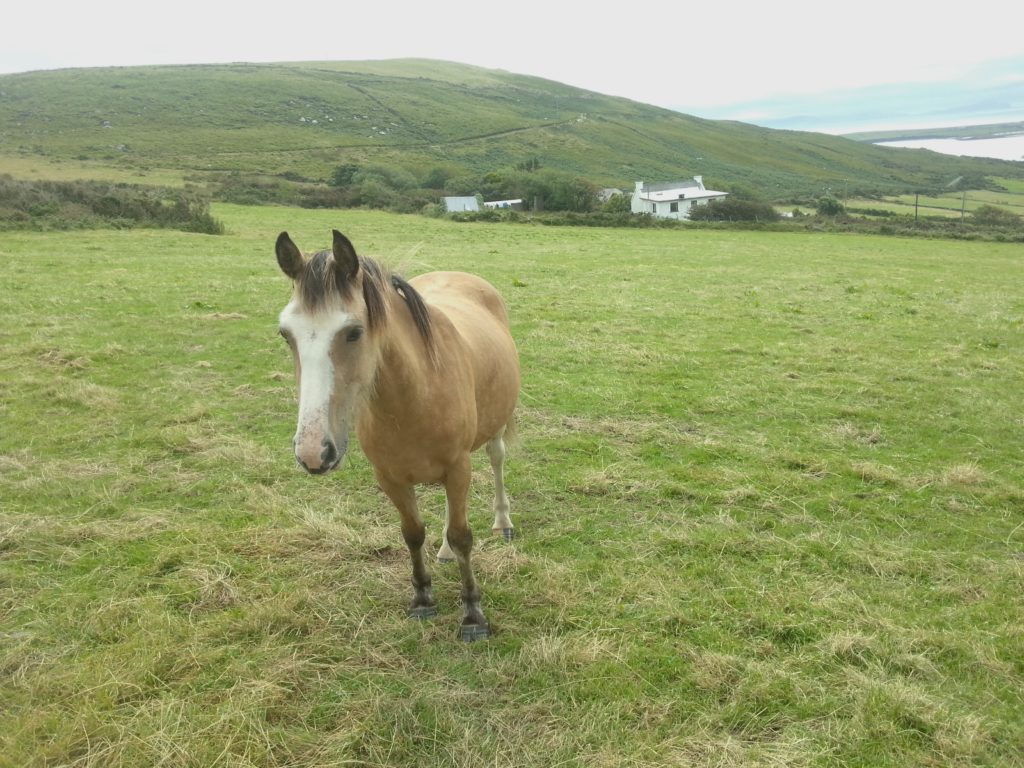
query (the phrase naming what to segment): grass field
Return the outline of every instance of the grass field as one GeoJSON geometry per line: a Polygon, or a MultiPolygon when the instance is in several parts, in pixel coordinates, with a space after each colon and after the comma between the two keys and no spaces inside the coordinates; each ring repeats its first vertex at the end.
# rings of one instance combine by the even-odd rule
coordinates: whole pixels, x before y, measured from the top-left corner
{"type": "Polygon", "coordinates": [[[995,206],[1020,216],[1024,216],[1024,186],[1015,180],[1003,178],[994,178],[995,182],[1004,187],[1006,191],[976,190],[967,190],[965,194],[952,191],[945,195],[899,195],[868,199],[864,198],[845,201],[849,206],[855,208],[885,210],[906,216],[913,216],[917,203],[919,216],[926,217],[961,218],[964,213],[970,214],[982,206],[995,206]]]}
{"type": "MultiPolygon", "coordinates": [[[[1024,766],[1024,353],[1024,272],[1020,246],[857,236],[703,231],[634,231],[467,224],[382,214],[219,206],[226,237],[140,231],[4,235],[0,257],[0,766],[1024,766]],[[305,249],[327,247],[332,226],[409,276],[435,267],[473,270],[492,280],[508,298],[525,373],[518,432],[506,473],[519,538],[511,545],[489,537],[491,473],[479,457],[472,491],[479,577],[495,637],[469,646],[458,641],[458,578],[452,566],[434,567],[440,617],[422,624],[405,618],[410,572],[395,513],[372,483],[370,466],[356,449],[342,472],[315,479],[296,469],[290,447],[296,408],[290,357],[275,328],[290,288],[273,260],[273,240],[283,228],[305,249]]],[[[421,494],[434,547],[441,532],[442,495],[431,488],[421,494]]]]}

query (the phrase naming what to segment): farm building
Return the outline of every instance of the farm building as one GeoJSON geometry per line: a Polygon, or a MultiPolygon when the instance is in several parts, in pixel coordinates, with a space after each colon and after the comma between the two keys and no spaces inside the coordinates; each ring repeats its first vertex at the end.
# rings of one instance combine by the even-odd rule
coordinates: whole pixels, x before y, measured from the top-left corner
{"type": "Polygon", "coordinates": [[[508,200],[485,201],[484,204],[485,208],[490,209],[499,209],[522,210],[523,206],[523,199],[510,199],[508,200]]]}
{"type": "Polygon", "coordinates": [[[705,204],[711,200],[725,198],[728,193],[705,189],[701,176],[695,176],[692,180],[657,184],[646,184],[641,181],[637,181],[631,202],[631,211],[636,214],[646,213],[657,217],[684,220],[689,218],[690,206],[697,204],[705,204]]]}
{"type": "Polygon", "coordinates": [[[443,201],[447,212],[479,212],[480,209],[478,199],[474,196],[459,197],[452,196],[450,197],[444,197],[443,201]]]}

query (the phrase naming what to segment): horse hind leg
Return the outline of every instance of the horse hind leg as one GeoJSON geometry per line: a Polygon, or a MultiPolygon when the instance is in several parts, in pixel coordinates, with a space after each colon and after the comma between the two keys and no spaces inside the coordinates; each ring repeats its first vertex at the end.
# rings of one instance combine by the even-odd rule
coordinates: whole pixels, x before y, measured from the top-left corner
{"type": "MultiPolygon", "coordinates": [[[[495,497],[494,506],[495,516],[492,526],[492,532],[496,535],[500,535],[507,541],[512,541],[514,537],[514,527],[510,517],[510,505],[504,486],[503,468],[506,454],[506,450],[503,438],[505,431],[504,427],[496,436],[486,443],[486,450],[490,460],[495,480],[495,497]]],[[[442,563],[450,563],[456,561],[456,556],[449,543],[448,534],[448,521],[450,517],[449,505],[446,500],[446,522],[442,539],[442,543],[437,554],[437,562],[442,563]]]]}
{"type": "Polygon", "coordinates": [[[497,435],[486,444],[486,450],[490,460],[494,475],[495,489],[495,497],[494,506],[495,516],[492,527],[492,532],[496,535],[500,535],[507,541],[512,541],[514,537],[514,528],[510,516],[510,504],[505,490],[503,472],[506,450],[503,438],[506,428],[502,428],[497,435]]]}

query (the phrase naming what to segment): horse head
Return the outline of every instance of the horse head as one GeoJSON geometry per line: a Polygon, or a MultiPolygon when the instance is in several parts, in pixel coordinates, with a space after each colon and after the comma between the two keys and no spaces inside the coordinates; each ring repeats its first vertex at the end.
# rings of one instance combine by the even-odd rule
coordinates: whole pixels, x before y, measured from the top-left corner
{"type": "Polygon", "coordinates": [[[322,474],[340,466],[347,451],[349,435],[356,413],[371,391],[380,355],[379,335],[373,333],[381,323],[386,310],[379,287],[380,271],[374,262],[360,258],[348,238],[334,229],[332,248],[305,258],[285,231],[280,234],[276,243],[276,255],[281,270],[294,281],[294,294],[279,316],[280,332],[293,353],[299,394],[298,424],[294,439],[294,453],[299,464],[312,474],[322,474]]]}

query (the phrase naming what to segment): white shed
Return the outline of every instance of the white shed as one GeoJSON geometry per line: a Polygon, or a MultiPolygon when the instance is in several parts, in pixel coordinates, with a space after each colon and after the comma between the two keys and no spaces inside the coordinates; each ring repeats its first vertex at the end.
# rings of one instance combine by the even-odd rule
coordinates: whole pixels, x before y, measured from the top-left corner
{"type": "Polygon", "coordinates": [[[450,196],[443,199],[445,207],[447,212],[480,212],[478,199],[474,196],[450,196]]]}

